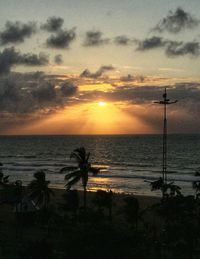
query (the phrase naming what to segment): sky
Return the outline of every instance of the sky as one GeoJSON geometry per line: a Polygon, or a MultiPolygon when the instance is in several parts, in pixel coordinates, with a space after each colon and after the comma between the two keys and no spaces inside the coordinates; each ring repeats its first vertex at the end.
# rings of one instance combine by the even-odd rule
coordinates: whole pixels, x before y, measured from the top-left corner
{"type": "Polygon", "coordinates": [[[167,88],[168,97],[172,100],[179,100],[176,104],[168,106],[168,125],[170,133],[182,133],[191,134],[200,132],[200,77],[199,73],[200,63],[200,0],[194,0],[123,0],[104,0],[100,1],[92,0],[34,0],[0,0],[0,135],[87,134],[157,134],[162,133],[162,125],[163,107],[154,102],[161,99],[165,88],[167,88]]]}

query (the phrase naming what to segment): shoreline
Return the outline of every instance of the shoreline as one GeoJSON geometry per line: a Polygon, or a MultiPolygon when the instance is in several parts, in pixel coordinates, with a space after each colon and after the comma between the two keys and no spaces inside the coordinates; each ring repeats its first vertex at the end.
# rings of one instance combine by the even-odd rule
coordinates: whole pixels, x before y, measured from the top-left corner
{"type": "MultiPolygon", "coordinates": [[[[124,202],[124,198],[129,197],[134,197],[138,199],[140,206],[142,209],[152,205],[159,202],[161,198],[162,197],[151,196],[143,195],[139,195],[123,193],[119,193],[113,192],[113,204],[117,207],[123,204],[124,202]]],[[[65,189],[51,188],[54,192],[55,196],[52,196],[52,201],[49,203],[58,203],[62,202],[62,196],[65,192],[66,191],[65,189]]],[[[92,204],[92,200],[94,199],[96,192],[97,191],[91,191],[87,190],[88,205],[92,204]]],[[[78,192],[80,203],[81,206],[83,202],[83,191],[81,190],[77,190],[78,192]]]]}

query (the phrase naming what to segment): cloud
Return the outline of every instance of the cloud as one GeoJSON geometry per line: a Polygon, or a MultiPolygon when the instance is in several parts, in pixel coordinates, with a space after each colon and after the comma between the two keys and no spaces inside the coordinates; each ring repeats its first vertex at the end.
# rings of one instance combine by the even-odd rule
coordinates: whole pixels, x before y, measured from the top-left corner
{"type": "Polygon", "coordinates": [[[87,33],[86,31],[86,36],[84,41],[83,46],[90,47],[92,47],[104,45],[109,43],[110,39],[106,38],[103,38],[103,33],[100,31],[88,31],[87,33]]]}
{"type": "Polygon", "coordinates": [[[16,43],[14,44],[25,42],[23,41],[27,38],[30,38],[36,31],[36,25],[34,22],[30,22],[26,24],[16,21],[17,22],[12,22],[8,21],[5,25],[5,27],[4,31],[0,32],[0,44],[3,45],[14,43],[16,43]]]}
{"type": "Polygon", "coordinates": [[[63,59],[61,54],[57,54],[56,56],[55,54],[54,61],[57,65],[59,65],[63,63],[63,59]]]}
{"type": "MultiPolygon", "coordinates": [[[[162,106],[153,103],[156,99],[161,101],[165,86],[149,85],[144,85],[138,84],[135,80],[131,85],[124,82],[123,86],[114,85],[109,91],[82,91],[78,92],[78,87],[70,80],[63,81],[56,77],[52,77],[40,72],[35,73],[11,73],[8,75],[0,77],[0,115],[2,124],[1,131],[15,127],[24,123],[30,123],[32,119],[43,119],[55,112],[59,111],[67,105],[77,105],[83,103],[89,103],[100,99],[110,102],[115,102],[115,105],[122,104],[117,107],[124,112],[142,121],[147,125],[160,132],[162,124],[162,106]]],[[[178,99],[178,103],[169,107],[168,113],[170,124],[170,128],[180,132],[184,130],[188,132],[196,131],[200,129],[200,124],[198,121],[200,110],[200,82],[184,82],[176,83],[167,88],[168,96],[171,100],[178,99]]]]}
{"type": "Polygon", "coordinates": [[[200,53],[200,46],[198,42],[189,42],[185,43],[181,42],[171,41],[171,42],[169,41],[167,45],[166,51],[165,51],[167,56],[169,57],[173,57],[189,55],[194,57],[198,57],[200,53]]]}
{"type": "Polygon", "coordinates": [[[38,55],[30,53],[22,54],[21,52],[17,51],[16,51],[14,47],[10,47],[12,48],[6,48],[1,52],[0,53],[0,74],[9,73],[11,68],[16,65],[35,66],[43,66],[48,64],[49,62],[47,54],[41,53],[38,55]]]}
{"type": "Polygon", "coordinates": [[[49,82],[42,82],[42,84],[37,85],[37,87],[32,90],[31,89],[31,94],[33,98],[33,100],[38,102],[38,104],[43,104],[49,102],[51,103],[52,102],[56,99],[56,94],[55,85],[53,83],[49,82]]]}
{"type": "Polygon", "coordinates": [[[41,29],[45,30],[49,32],[56,32],[60,30],[64,22],[63,18],[53,16],[53,17],[48,18],[45,24],[41,25],[41,29]]]}
{"type": "Polygon", "coordinates": [[[48,64],[49,62],[49,60],[48,55],[42,52],[40,53],[39,54],[39,55],[34,54],[30,53],[24,54],[20,54],[18,55],[18,59],[17,64],[31,66],[43,66],[48,64]]]}
{"type": "Polygon", "coordinates": [[[122,76],[120,79],[120,80],[126,82],[131,82],[136,81],[143,82],[145,78],[143,77],[145,76],[140,75],[134,76],[130,74],[129,74],[125,76],[122,76]]]}
{"type": "Polygon", "coordinates": [[[188,109],[190,109],[191,104],[200,106],[200,82],[184,82],[182,83],[177,83],[171,86],[143,85],[139,85],[135,83],[131,85],[117,86],[113,85],[112,90],[108,91],[85,91],[81,94],[80,99],[89,101],[101,98],[103,100],[118,102],[123,102],[123,101],[138,105],[145,104],[153,104],[157,100],[161,100],[164,92],[164,88],[167,87],[168,97],[173,100],[178,99],[181,104],[188,109]]]}
{"type": "MultiPolygon", "coordinates": [[[[155,132],[161,132],[163,111],[161,105],[155,104],[154,105],[154,101],[158,100],[162,100],[162,96],[164,91],[165,86],[157,86],[153,85],[139,86],[136,83],[131,85],[125,85],[122,87],[116,86],[110,91],[92,91],[85,92],[79,97],[79,101],[88,102],[100,99],[109,102],[115,102],[117,106],[120,103],[119,108],[125,113],[127,113],[147,125],[155,132]]],[[[175,84],[169,87],[168,88],[168,97],[172,100],[178,99],[178,103],[169,107],[168,112],[168,117],[170,122],[169,127],[170,132],[198,133],[200,129],[199,113],[200,113],[200,82],[184,82],[186,83],[175,84]]]]}
{"type": "Polygon", "coordinates": [[[114,42],[116,45],[120,45],[125,46],[129,45],[132,41],[131,39],[124,35],[120,35],[122,36],[118,36],[114,38],[114,42]]]}
{"type": "Polygon", "coordinates": [[[149,50],[153,49],[160,48],[166,45],[166,42],[162,39],[164,38],[154,36],[153,37],[145,39],[146,40],[135,40],[135,43],[138,45],[136,49],[138,51],[142,51],[149,50]]]}
{"type": "Polygon", "coordinates": [[[186,12],[181,8],[177,8],[176,11],[170,11],[168,15],[159,22],[153,30],[154,31],[161,32],[159,33],[166,31],[175,34],[180,32],[186,29],[192,29],[199,25],[199,20],[198,20],[190,14],[186,12]]]}
{"type": "Polygon", "coordinates": [[[60,89],[62,96],[68,97],[71,96],[75,95],[78,89],[78,87],[73,84],[73,83],[69,81],[66,81],[60,85],[60,89]]]}
{"type": "Polygon", "coordinates": [[[68,100],[71,96],[75,95],[78,89],[76,85],[69,81],[60,82],[58,85],[54,80],[49,81],[45,74],[39,72],[35,73],[30,73],[24,74],[16,73],[12,73],[0,79],[0,108],[1,112],[14,114],[19,114],[33,113],[38,112],[38,117],[49,110],[54,111],[68,104],[68,100]]]}
{"type": "Polygon", "coordinates": [[[76,37],[75,28],[73,28],[69,30],[59,30],[55,35],[51,35],[46,41],[46,45],[51,48],[66,49],[68,49],[70,45],[75,39],[76,37]]]}
{"type": "Polygon", "coordinates": [[[144,51],[161,48],[164,49],[165,53],[168,57],[172,57],[185,56],[187,55],[191,57],[198,57],[200,54],[200,46],[199,42],[193,41],[189,42],[175,41],[170,40],[159,37],[153,36],[153,37],[142,40],[135,40],[135,42],[138,46],[137,45],[136,51],[144,51]]]}
{"type": "Polygon", "coordinates": [[[114,70],[115,68],[111,65],[107,66],[101,66],[95,73],[91,73],[90,70],[86,69],[80,74],[80,77],[93,78],[95,79],[101,77],[105,72],[114,70]]]}

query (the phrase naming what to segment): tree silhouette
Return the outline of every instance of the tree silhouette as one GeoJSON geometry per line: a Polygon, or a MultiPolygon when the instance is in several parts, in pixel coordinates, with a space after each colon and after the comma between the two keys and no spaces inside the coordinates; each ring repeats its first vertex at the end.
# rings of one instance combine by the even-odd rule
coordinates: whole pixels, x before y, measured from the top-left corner
{"type": "Polygon", "coordinates": [[[5,185],[9,183],[9,175],[5,176],[4,175],[2,171],[2,168],[0,171],[0,184],[1,182],[4,186],[5,185]]]}
{"type": "Polygon", "coordinates": [[[48,181],[47,182],[45,173],[42,169],[34,174],[35,179],[28,185],[28,189],[29,197],[35,201],[37,206],[38,204],[40,207],[47,208],[48,205],[51,197],[54,193],[53,190],[50,189],[49,186],[50,181],[48,181]]]}
{"type": "Polygon", "coordinates": [[[159,179],[150,183],[151,189],[151,191],[160,190],[161,190],[163,196],[162,199],[165,199],[169,197],[180,196],[182,196],[181,189],[182,188],[177,185],[173,183],[175,182],[165,183],[161,177],[159,179]]]}
{"type": "MultiPolygon", "coordinates": [[[[76,170],[75,168],[75,170],[71,172],[67,172],[66,176],[65,174],[65,179],[67,182],[65,186],[66,186],[67,190],[68,190],[75,184],[81,180],[82,180],[82,183],[84,191],[84,210],[86,209],[86,205],[87,201],[86,197],[87,191],[87,185],[88,181],[89,173],[93,173],[91,174],[96,175],[99,171],[99,169],[98,168],[94,168],[92,167],[90,161],[89,163],[90,154],[88,151],[87,153],[84,147],[81,147],[76,149],[71,153],[70,158],[74,158],[78,165],[76,170]]],[[[64,172],[67,171],[63,167],[60,171],[64,172]]]]}
{"type": "MultiPolygon", "coordinates": [[[[192,186],[195,191],[195,195],[196,199],[199,199],[200,197],[200,180],[195,180],[197,181],[193,181],[192,186]]],[[[199,172],[195,172],[195,176],[198,177],[200,176],[200,173],[199,172]]]]}

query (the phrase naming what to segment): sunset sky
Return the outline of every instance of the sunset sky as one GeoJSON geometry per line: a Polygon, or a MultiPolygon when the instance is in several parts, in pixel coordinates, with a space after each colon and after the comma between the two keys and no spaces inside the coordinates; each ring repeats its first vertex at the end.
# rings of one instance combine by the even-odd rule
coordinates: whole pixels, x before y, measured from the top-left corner
{"type": "Polygon", "coordinates": [[[145,134],[162,133],[162,107],[153,102],[161,98],[165,87],[168,89],[169,98],[173,100],[178,99],[178,103],[170,106],[168,112],[170,133],[199,133],[200,129],[200,0],[126,0],[122,1],[116,0],[39,0],[0,0],[0,113],[1,119],[0,135],[11,134],[17,135],[30,134],[145,134]]]}

